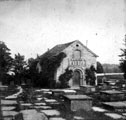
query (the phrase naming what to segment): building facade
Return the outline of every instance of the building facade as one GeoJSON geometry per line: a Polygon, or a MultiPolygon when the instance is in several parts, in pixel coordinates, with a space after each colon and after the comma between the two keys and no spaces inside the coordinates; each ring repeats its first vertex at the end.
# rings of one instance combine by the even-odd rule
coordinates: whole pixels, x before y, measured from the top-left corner
{"type": "MultiPolygon", "coordinates": [[[[90,67],[92,64],[95,68],[96,66],[96,59],[98,56],[85,46],[80,42],[81,41],[76,40],[75,41],[68,43],[55,46],[55,47],[48,51],[48,54],[53,55],[57,55],[62,52],[66,54],[66,56],[62,61],[60,65],[56,71],[55,76],[55,78],[53,78],[57,81],[55,82],[59,82],[59,76],[65,72],[66,68],[68,68],[73,71],[73,77],[70,79],[69,84],[70,87],[85,85],[86,85],[85,74],[85,70],[86,68],[90,68],[90,67]]],[[[41,68],[39,64],[38,65],[39,71],[41,71],[41,68]]]]}

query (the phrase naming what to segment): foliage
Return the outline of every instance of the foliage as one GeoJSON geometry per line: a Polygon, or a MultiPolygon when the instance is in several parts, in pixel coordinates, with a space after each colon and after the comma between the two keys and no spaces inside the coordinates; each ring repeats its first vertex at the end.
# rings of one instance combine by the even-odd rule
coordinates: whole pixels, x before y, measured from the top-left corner
{"type": "Polygon", "coordinates": [[[0,41],[0,81],[1,81],[5,80],[5,77],[7,73],[11,70],[12,62],[13,59],[12,58],[10,55],[11,55],[10,50],[6,45],[4,42],[0,41]]]}
{"type": "Polygon", "coordinates": [[[68,69],[69,68],[67,68],[64,73],[59,76],[59,80],[60,82],[58,87],[61,88],[68,88],[69,87],[68,83],[69,81],[72,77],[72,75],[73,71],[68,69]]]}
{"type": "Polygon", "coordinates": [[[15,57],[13,61],[13,71],[15,74],[15,78],[16,82],[15,80],[16,84],[21,84],[21,82],[24,78],[27,70],[27,64],[25,60],[25,58],[22,54],[21,56],[18,52],[17,56],[15,53],[15,57]]]}
{"type": "Polygon", "coordinates": [[[121,49],[122,53],[122,54],[118,56],[121,57],[120,64],[120,68],[122,71],[123,73],[124,71],[124,77],[126,80],[126,36],[125,34],[125,39],[124,44],[125,42],[125,48],[121,49]]]}
{"type": "Polygon", "coordinates": [[[121,72],[120,68],[118,64],[102,64],[103,68],[105,73],[121,73],[121,72]]]}
{"type": "Polygon", "coordinates": [[[27,76],[26,76],[28,80],[29,78],[34,86],[38,86],[39,85],[39,81],[38,80],[40,76],[40,72],[39,74],[36,68],[38,61],[38,56],[37,59],[31,58],[28,59],[28,64],[29,70],[28,68],[27,76]]]}
{"type": "Polygon", "coordinates": [[[91,67],[86,69],[85,71],[86,79],[87,84],[94,85],[95,85],[95,82],[96,78],[95,73],[96,71],[94,66],[92,65],[91,67]]]}
{"type": "Polygon", "coordinates": [[[39,86],[43,87],[47,87],[54,88],[56,84],[54,79],[55,77],[55,73],[57,69],[60,65],[62,60],[66,57],[66,54],[62,52],[61,53],[55,56],[48,56],[40,58],[40,64],[42,69],[40,73],[40,79],[38,80],[39,86]]]}
{"type": "Polygon", "coordinates": [[[104,72],[102,64],[99,62],[97,62],[97,68],[96,72],[99,73],[103,73],[104,72]]]}

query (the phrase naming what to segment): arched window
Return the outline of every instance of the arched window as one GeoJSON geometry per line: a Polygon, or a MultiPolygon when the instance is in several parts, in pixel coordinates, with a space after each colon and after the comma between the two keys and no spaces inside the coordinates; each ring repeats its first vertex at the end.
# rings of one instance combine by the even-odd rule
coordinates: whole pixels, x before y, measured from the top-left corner
{"type": "Polygon", "coordinates": [[[80,59],[81,57],[81,51],[79,50],[75,50],[74,53],[74,57],[73,55],[74,59],[80,59]]]}

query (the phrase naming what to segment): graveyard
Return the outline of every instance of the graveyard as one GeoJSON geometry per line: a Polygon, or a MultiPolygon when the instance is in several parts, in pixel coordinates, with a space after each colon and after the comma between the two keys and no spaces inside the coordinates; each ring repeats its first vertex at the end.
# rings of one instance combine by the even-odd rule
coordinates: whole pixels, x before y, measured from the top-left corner
{"type": "Polygon", "coordinates": [[[92,86],[88,85],[86,86],[82,86],[81,85],[79,89],[69,89],[71,88],[63,89],[50,89],[34,88],[30,86],[26,85],[18,86],[2,86],[1,84],[0,89],[0,120],[97,120],[119,120],[126,119],[126,96],[125,87],[119,88],[118,86],[112,87],[114,86],[92,86]]]}

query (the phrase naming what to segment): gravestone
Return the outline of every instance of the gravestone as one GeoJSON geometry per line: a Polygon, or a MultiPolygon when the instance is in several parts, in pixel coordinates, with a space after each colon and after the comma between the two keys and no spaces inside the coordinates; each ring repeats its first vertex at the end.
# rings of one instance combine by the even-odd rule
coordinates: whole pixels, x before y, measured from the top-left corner
{"type": "Polygon", "coordinates": [[[70,109],[72,111],[76,111],[80,109],[83,109],[87,111],[90,111],[92,106],[92,98],[85,95],[64,95],[64,101],[65,105],[68,110],[70,109]]]}
{"type": "Polygon", "coordinates": [[[96,88],[94,86],[88,85],[82,85],[84,86],[80,86],[80,90],[81,90],[86,93],[91,93],[96,91],[96,88]]]}
{"type": "Polygon", "coordinates": [[[105,90],[107,91],[102,91],[100,92],[100,96],[102,101],[109,101],[107,102],[112,101],[121,101],[125,99],[125,95],[124,92],[115,90],[105,90]]]}
{"type": "Polygon", "coordinates": [[[109,110],[111,110],[117,112],[122,112],[120,113],[125,112],[126,112],[126,102],[122,101],[123,102],[104,102],[102,103],[105,108],[109,110]]]}

